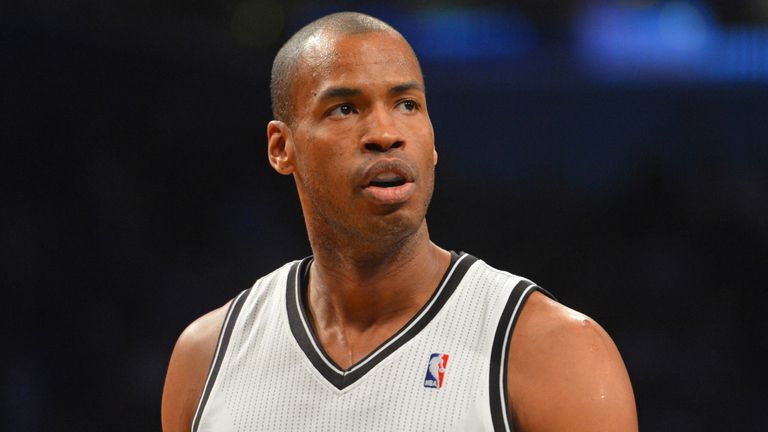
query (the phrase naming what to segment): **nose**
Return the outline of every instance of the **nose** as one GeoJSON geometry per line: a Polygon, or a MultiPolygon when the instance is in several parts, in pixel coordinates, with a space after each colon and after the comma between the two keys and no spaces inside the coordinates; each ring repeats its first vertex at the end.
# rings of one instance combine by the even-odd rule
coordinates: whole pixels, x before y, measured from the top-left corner
{"type": "Polygon", "coordinates": [[[365,132],[361,140],[362,147],[365,151],[374,152],[385,152],[391,149],[403,147],[404,143],[404,139],[397,126],[396,120],[394,117],[395,113],[383,106],[377,106],[368,113],[366,120],[366,127],[365,132]]]}

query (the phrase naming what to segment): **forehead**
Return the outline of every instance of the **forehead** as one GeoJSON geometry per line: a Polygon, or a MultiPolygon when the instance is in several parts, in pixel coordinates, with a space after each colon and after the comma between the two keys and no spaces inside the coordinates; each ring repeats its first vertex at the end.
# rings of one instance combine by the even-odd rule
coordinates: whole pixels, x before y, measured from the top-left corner
{"type": "Polygon", "coordinates": [[[401,36],[391,32],[373,32],[358,34],[332,35],[322,34],[314,36],[308,40],[300,60],[296,78],[297,96],[301,95],[302,91],[316,92],[327,86],[337,85],[378,84],[384,85],[415,81],[423,84],[423,80],[418,62],[410,47],[401,36]]]}

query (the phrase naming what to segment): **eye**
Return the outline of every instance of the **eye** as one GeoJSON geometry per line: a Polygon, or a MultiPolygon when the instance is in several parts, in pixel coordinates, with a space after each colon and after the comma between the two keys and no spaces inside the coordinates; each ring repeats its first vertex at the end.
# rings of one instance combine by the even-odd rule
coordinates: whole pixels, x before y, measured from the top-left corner
{"type": "Polygon", "coordinates": [[[404,100],[399,103],[398,107],[401,111],[408,112],[412,112],[417,110],[419,106],[417,102],[413,100],[407,99],[409,100],[404,100]]]}
{"type": "Polygon", "coordinates": [[[349,104],[341,104],[329,111],[327,115],[330,117],[346,117],[355,112],[353,105],[349,104]]]}

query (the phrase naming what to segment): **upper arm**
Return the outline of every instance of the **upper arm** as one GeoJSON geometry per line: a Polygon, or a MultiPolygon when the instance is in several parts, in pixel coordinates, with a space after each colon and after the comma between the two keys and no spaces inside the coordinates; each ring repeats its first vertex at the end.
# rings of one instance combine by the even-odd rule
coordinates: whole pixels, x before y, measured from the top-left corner
{"type": "Polygon", "coordinates": [[[163,392],[162,405],[162,427],[164,432],[190,431],[193,416],[203,389],[212,360],[221,328],[229,307],[229,303],[196,320],[183,331],[174,348],[169,364],[163,392]]]}
{"type": "Polygon", "coordinates": [[[633,392],[625,366],[615,345],[606,332],[592,319],[559,304],[538,293],[534,293],[523,310],[511,340],[508,359],[508,389],[510,409],[520,432],[573,431],[637,431],[637,419],[633,392]]]}

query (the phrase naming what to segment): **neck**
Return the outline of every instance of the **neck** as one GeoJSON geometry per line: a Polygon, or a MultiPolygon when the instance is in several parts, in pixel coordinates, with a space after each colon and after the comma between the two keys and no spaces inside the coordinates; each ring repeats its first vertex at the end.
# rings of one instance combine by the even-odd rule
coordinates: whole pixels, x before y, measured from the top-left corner
{"type": "Polygon", "coordinates": [[[307,297],[310,311],[316,328],[320,331],[324,328],[339,328],[348,331],[364,331],[378,325],[393,325],[396,332],[398,323],[405,323],[425,304],[437,286],[450,261],[450,254],[431,243],[425,221],[416,232],[397,241],[374,241],[352,247],[348,245],[335,245],[331,247],[326,243],[313,243],[314,262],[310,271],[310,279],[307,297]]]}

